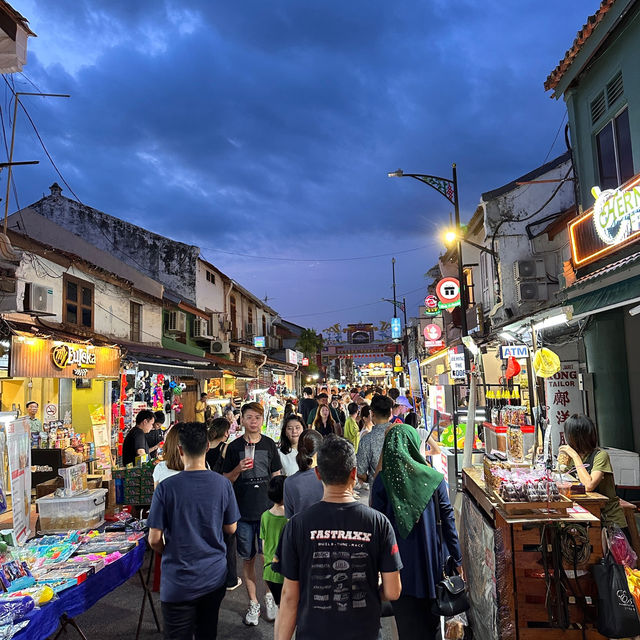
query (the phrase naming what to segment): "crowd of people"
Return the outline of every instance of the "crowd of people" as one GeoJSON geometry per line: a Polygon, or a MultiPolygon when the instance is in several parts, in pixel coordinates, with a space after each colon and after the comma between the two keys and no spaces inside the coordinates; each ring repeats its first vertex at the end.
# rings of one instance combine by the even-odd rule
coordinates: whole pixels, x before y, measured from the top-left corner
{"type": "Polygon", "coordinates": [[[166,639],[216,638],[218,612],[226,591],[244,585],[248,601],[243,624],[256,627],[262,619],[274,623],[274,640],[327,638],[374,640],[379,638],[383,601],[394,618],[400,640],[435,638],[440,624],[430,607],[445,560],[441,546],[460,572],[462,563],[453,514],[443,476],[431,467],[428,458],[439,451],[420,418],[419,401],[392,388],[354,387],[349,392],[306,387],[300,399],[291,398],[285,407],[279,444],[264,434],[265,409],[258,401],[243,404],[237,426],[239,437],[229,441],[230,416],[174,425],[165,436],[163,456],[154,473],[156,487],[148,520],[150,545],[162,555],[161,599],[166,639]],[[259,554],[263,559],[261,576],[257,572],[259,554]],[[265,591],[264,606],[259,602],[258,591],[265,591]],[[441,523],[441,542],[438,538],[436,522],[441,523]]]}

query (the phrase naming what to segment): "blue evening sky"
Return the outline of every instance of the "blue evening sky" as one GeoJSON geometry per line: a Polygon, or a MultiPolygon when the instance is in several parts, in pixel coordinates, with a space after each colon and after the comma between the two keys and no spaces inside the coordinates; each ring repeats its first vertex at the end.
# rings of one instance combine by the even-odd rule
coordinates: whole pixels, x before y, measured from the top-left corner
{"type": "MultiPolygon", "coordinates": [[[[72,99],[23,98],[55,163],[82,202],[160,233],[202,247],[204,256],[294,322],[321,330],[336,322],[379,321],[392,315],[392,305],[378,301],[391,296],[391,254],[396,251],[398,294],[406,294],[410,315],[415,315],[427,283],[424,276],[443,248],[438,233],[447,223],[452,206],[433,190],[410,179],[388,179],[387,172],[394,169],[449,176],[452,161],[458,165],[462,219],[470,218],[483,191],[494,189],[565,151],[562,130],[553,144],[566,112],[563,101],[551,100],[542,83],[572,43],[577,32],[599,5],[598,0],[435,0],[384,2],[357,0],[133,0],[11,0],[39,37],[30,39],[26,76],[13,74],[16,90],[34,91],[29,78],[41,91],[72,94],[72,99]],[[333,259],[380,255],[384,257],[345,261],[333,259]],[[244,255],[290,259],[269,260],[244,255]]],[[[53,181],[61,183],[23,113],[19,118],[15,160],[39,159],[41,165],[14,170],[20,207],[39,199],[53,181]]],[[[5,84],[0,100],[8,127],[10,95],[5,84]]]]}

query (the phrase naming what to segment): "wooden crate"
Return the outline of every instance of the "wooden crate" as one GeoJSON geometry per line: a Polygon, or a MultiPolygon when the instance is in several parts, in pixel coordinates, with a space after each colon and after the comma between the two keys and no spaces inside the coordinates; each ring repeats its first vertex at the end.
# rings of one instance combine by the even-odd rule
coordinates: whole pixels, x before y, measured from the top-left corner
{"type": "Polygon", "coordinates": [[[505,502],[499,494],[494,491],[493,495],[499,507],[506,513],[510,515],[525,515],[529,517],[536,514],[536,512],[540,513],[542,517],[546,517],[549,511],[554,511],[559,513],[566,514],[568,509],[573,506],[573,500],[561,495],[559,500],[538,502],[505,502]]]}

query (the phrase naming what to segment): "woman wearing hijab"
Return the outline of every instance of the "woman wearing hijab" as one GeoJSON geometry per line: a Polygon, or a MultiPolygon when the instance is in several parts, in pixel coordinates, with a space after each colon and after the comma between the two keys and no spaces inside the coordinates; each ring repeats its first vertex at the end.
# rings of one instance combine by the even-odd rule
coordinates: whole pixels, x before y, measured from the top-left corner
{"type": "Polygon", "coordinates": [[[392,603],[400,640],[435,640],[439,627],[439,617],[431,614],[431,605],[435,597],[435,586],[442,579],[444,562],[449,554],[461,574],[462,559],[453,513],[443,475],[428,466],[420,451],[420,439],[415,429],[408,424],[396,424],[386,433],[382,456],[382,467],[372,486],[371,506],[387,515],[394,528],[403,565],[401,572],[402,590],[400,598],[392,603]],[[435,504],[438,500],[442,526],[442,554],[437,532],[435,504]]]}

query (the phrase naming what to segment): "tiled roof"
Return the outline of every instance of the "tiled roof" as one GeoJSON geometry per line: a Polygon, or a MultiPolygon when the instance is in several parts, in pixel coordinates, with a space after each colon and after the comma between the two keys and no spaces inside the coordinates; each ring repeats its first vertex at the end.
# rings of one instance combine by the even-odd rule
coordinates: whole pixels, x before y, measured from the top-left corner
{"type": "Polygon", "coordinates": [[[15,23],[19,24],[22,28],[27,34],[35,37],[36,35],[28,26],[28,20],[12,7],[9,3],[4,0],[0,0],[0,9],[10,17],[15,23]]]}
{"type": "Polygon", "coordinates": [[[578,33],[571,48],[565,54],[564,58],[560,61],[558,65],[549,75],[544,84],[545,90],[555,89],[558,84],[565,73],[569,68],[580,51],[583,45],[593,32],[614,4],[616,0],[602,0],[600,7],[596,13],[589,17],[586,23],[578,33]]]}
{"type": "Polygon", "coordinates": [[[589,283],[603,276],[611,274],[625,267],[631,266],[633,264],[640,261],[640,251],[639,251],[597,270],[579,279],[570,287],[565,290],[568,291],[581,286],[589,283]]]}

